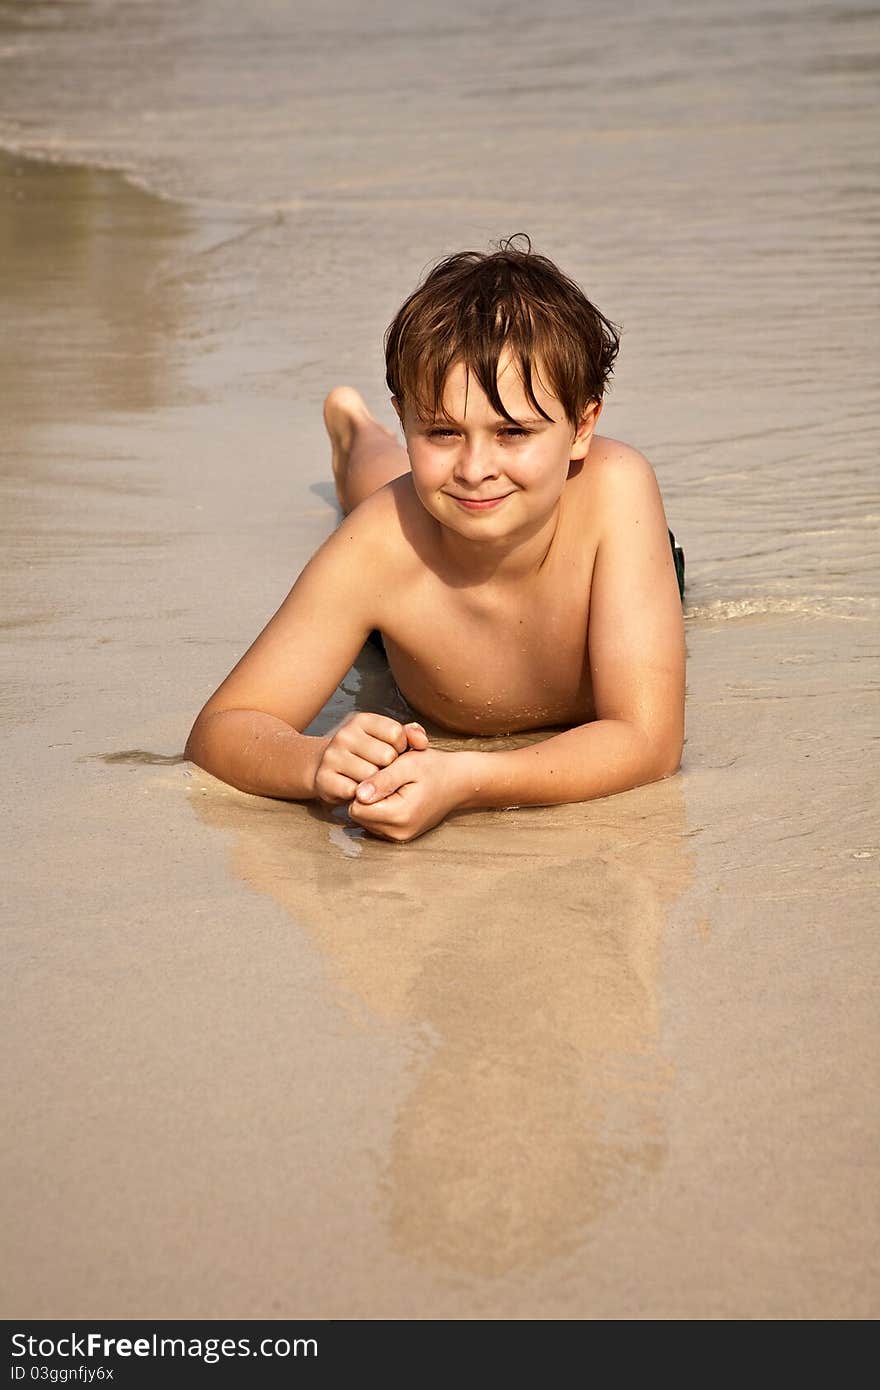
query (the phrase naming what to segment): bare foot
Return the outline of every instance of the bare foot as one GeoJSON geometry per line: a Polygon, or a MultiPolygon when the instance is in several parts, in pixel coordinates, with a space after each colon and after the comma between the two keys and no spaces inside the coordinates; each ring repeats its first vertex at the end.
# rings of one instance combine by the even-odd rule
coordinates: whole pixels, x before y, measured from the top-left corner
{"type": "Polygon", "coordinates": [[[395,435],[372,416],[360,393],[350,386],[339,386],[330,391],[325,400],[323,410],[324,421],[332,446],[332,465],[337,495],[343,510],[347,510],[348,500],[346,485],[352,449],[357,431],[365,426],[385,436],[393,443],[397,443],[395,435]]]}

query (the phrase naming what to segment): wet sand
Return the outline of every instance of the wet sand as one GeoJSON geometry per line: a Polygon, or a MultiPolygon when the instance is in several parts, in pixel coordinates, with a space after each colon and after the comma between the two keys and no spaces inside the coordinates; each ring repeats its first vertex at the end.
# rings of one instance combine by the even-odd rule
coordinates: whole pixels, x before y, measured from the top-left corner
{"type": "MultiPolygon", "coordinates": [[[[297,397],[297,445],[308,467],[291,467],[291,403],[258,381],[296,367],[296,349],[253,340],[254,324],[216,334],[217,294],[243,292],[224,250],[253,225],[235,211],[198,211],[150,196],[109,172],[1,159],[0,284],[4,306],[3,549],[8,940],[4,1201],[9,1248],[2,1307],[7,1317],[636,1318],[863,1318],[876,1316],[876,824],[869,761],[876,676],[874,626],[859,612],[726,602],[717,566],[701,591],[699,536],[689,623],[688,737],[682,774],[664,783],[586,806],[461,815],[409,847],[388,846],[313,808],[247,798],[184,764],[179,756],[194,712],[271,613],[317,541],[335,522],[317,392],[297,397]]],[[[363,655],[323,722],[354,706],[394,709],[394,694],[375,655],[363,655]]]]}

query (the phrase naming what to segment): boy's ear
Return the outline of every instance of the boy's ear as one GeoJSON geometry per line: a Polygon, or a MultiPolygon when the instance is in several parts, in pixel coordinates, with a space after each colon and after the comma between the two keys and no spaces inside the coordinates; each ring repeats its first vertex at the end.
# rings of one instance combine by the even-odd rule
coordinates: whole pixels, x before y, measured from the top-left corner
{"type": "Polygon", "coordinates": [[[585,458],[602,409],[602,402],[594,401],[588,405],[583,413],[581,421],[571,446],[570,456],[572,460],[585,458]]]}
{"type": "Polygon", "coordinates": [[[401,401],[396,396],[392,395],[391,402],[401,424],[403,426],[403,406],[401,401]]]}

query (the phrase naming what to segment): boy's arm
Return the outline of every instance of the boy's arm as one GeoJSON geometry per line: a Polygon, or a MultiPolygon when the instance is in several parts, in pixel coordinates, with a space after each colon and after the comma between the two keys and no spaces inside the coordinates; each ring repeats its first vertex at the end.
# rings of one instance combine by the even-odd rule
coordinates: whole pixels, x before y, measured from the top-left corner
{"type": "Polygon", "coordinates": [[[596,720],[513,752],[480,756],[472,771],[481,777],[463,805],[478,806],[554,803],[602,797],[668,776],[679,768],[684,736],[685,654],[682,609],[662,501],[653,469],[640,454],[630,449],[606,465],[604,515],[609,519],[598,547],[591,592],[588,647],[596,720]]]}
{"type": "MultiPolygon", "coordinates": [[[[316,795],[316,777],[332,739],[351,745],[344,754],[356,772],[361,766],[355,753],[362,754],[367,777],[369,754],[374,765],[382,767],[408,746],[407,734],[397,722],[378,715],[356,715],[356,739],[344,734],[314,738],[301,732],[318,713],[353,662],[377,619],[388,557],[386,501],[370,501],[344,521],[309,562],[278,611],[201,711],[186,742],[185,756],[220,779],[246,792],[288,799],[310,798],[316,795]]],[[[345,779],[335,784],[329,772],[330,799],[344,800],[353,790],[345,779]]]]}
{"type": "Polygon", "coordinates": [[[602,465],[606,472],[603,513],[609,519],[598,548],[591,590],[588,647],[596,720],[516,751],[409,754],[371,780],[376,794],[359,790],[354,815],[371,829],[382,810],[382,796],[406,819],[405,802],[418,816],[419,783],[424,781],[426,829],[452,809],[550,804],[599,798],[668,776],[679,767],[684,733],[685,650],[681,605],[662,502],[653,470],[641,455],[627,448],[618,459],[602,465]],[[445,809],[434,819],[430,807],[432,782],[445,809]],[[397,782],[401,787],[401,801],[389,796],[397,782]],[[408,790],[403,780],[408,775],[414,781],[408,790]],[[438,765],[433,778],[428,760],[438,765]]]}

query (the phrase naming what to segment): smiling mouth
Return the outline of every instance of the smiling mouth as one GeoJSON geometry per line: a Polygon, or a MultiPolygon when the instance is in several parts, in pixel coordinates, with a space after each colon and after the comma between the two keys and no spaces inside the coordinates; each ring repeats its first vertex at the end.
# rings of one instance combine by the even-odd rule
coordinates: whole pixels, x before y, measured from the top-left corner
{"type": "Polygon", "coordinates": [[[498,505],[512,494],[508,493],[493,497],[487,498],[468,498],[459,496],[455,494],[445,494],[461,506],[467,509],[476,511],[490,509],[498,505]]]}

